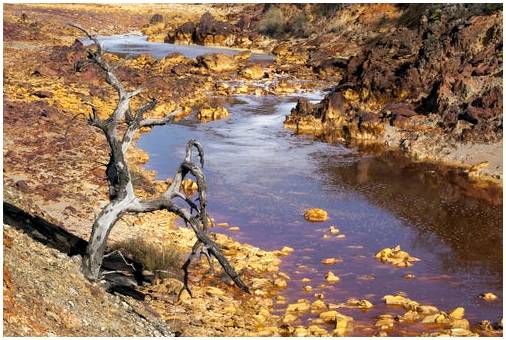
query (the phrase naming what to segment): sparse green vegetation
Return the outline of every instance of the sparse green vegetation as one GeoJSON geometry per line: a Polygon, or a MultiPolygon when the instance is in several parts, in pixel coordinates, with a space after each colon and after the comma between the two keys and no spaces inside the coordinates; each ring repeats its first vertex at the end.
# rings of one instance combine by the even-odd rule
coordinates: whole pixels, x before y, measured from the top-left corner
{"type": "Polygon", "coordinates": [[[486,4],[482,4],[483,8],[483,13],[486,15],[490,15],[498,11],[502,11],[503,9],[503,4],[501,3],[488,3],[486,4]]]}

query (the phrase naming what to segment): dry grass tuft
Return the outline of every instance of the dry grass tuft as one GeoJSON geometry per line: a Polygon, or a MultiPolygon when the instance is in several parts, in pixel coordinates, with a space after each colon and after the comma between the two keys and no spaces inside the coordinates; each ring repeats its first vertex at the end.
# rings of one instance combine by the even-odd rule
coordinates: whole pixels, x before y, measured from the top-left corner
{"type": "Polygon", "coordinates": [[[183,263],[183,254],[178,250],[165,247],[161,244],[149,242],[139,237],[136,238],[133,238],[117,243],[113,246],[113,250],[118,250],[143,264],[145,269],[154,272],[159,272],[165,276],[181,276],[181,267],[183,263]]]}

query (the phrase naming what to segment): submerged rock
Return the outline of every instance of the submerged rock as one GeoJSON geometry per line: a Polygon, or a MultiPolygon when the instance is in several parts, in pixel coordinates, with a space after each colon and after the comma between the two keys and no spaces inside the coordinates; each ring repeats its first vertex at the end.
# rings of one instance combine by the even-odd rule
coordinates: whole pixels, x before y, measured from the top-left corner
{"type": "Polygon", "coordinates": [[[330,226],[328,229],[329,233],[333,235],[335,235],[339,234],[340,230],[334,226],[330,226]]]}
{"type": "Polygon", "coordinates": [[[377,320],[375,323],[375,327],[376,327],[381,331],[383,331],[391,329],[394,327],[394,318],[392,315],[388,314],[386,314],[378,316],[377,320]]]}
{"type": "Polygon", "coordinates": [[[343,262],[343,260],[338,258],[326,258],[321,261],[321,263],[326,265],[330,265],[343,262]]]}
{"type": "Polygon", "coordinates": [[[293,252],[294,250],[293,248],[286,246],[284,246],[279,252],[280,255],[285,256],[286,256],[293,252]]]}

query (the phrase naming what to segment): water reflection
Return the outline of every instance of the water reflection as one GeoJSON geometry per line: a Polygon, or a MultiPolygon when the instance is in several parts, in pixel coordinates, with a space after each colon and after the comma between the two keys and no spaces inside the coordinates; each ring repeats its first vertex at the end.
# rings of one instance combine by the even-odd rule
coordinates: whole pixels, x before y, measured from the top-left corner
{"type": "Polygon", "coordinates": [[[352,162],[338,161],[330,155],[321,154],[317,155],[321,175],[330,187],[338,186],[358,192],[376,205],[386,209],[417,227],[413,229],[417,234],[417,239],[422,247],[431,247],[434,234],[453,251],[440,258],[444,271],[450,273],[469,270],[474,266],[479,266],[480,270],[492,273],[496,280],[501,281],[497,274],[502,273],[502,190],[494,185],[482,187],[477,186],[455,171],[439,169],[430,164],[416,164],[401,156],[394,153],[385,153],[381,156],[365,156],[354,158],[352,162]]]}
{"type": "Polygon", "coordinates": [[[204,144],[207,156],[206,175],[208,180],[209,210],[213,217],[241,228],[234,238],[267,249],[277,249],[290,245],[296,251],[284,259],[282,270],[289,273],[292,279],[283,294],[290,301],[311,297],[302,290],[306,284],[300,281],[304,276],[312,279],[313,293],[324,293],[328,302],[341,302],[351,296],[359,297],[370,296],[373,303],[380,305],[368,314],[350,311],[358,319],[370,319],[385,311],[380,297],[401,291],[416,300],[437,305],[446,310],[463,304],[470,320],[495,319],[501,312],[501,304],[483,304],[476,296],[486,290],[492,290],[498,295],[502,294],[502,213],[501,190],[491,188],[477,191],[484,199],[471,197],[475,190],[459,176],[450,172],[442,176],[432,167],[389,156],[376,157],[365,154],[359,148],[323,143],[306,136],[296,136],[282,127],[284,117],[294,105],[298,97],[264,97],[244,96],[226,105],[231,113],[227,119],[203,124],[191,117],[174,125],[156,128],[142,137],[139,143],[151,156],[148,167],[156,170],[161,179],[173,174],[186,140],[196,138],[204,144]],[[380,263],[372,257],[380,248],[400,245],[422,261],[411,268],[401,269],[380,263]],[[326,257],[338,257],[344,260],[331,269],[342,279],[337,286],[322,286],[328,267],[320,262],[326,257]],[[330,220],[326,223],[309,223],[301,216],[305,208],[318,207],[329,211],[330,220]],[[336,225],[346,235],[345,239],[321,238],[329,225],[336,225]],[[407,272],[416,274],[417,280],[405,280],[402,276],[407,272]]]}
{"type": "MultiPolygon", "coordinates": [[[[240,50],[225,48],[194,45],[181,45],[165,43],[149,42],[146,36],[133,34],[126,35],[100,36],[97,38],[101,43],[104,50],[123,56],[135,56],[141,54],[149,54],[157,58],[162,58],[173,53],[180,53],[189,58],[195,58],[198,56],[210,53],[221,53],[231,55],[240,54],[240,50]]],[[[250,60],[255,61],[273,61],[273,56],[267,54],[256,53],[252,53],[250,60]]],[[[80,40],[86,45],[92,43],[88,38],[80,40]]]]}

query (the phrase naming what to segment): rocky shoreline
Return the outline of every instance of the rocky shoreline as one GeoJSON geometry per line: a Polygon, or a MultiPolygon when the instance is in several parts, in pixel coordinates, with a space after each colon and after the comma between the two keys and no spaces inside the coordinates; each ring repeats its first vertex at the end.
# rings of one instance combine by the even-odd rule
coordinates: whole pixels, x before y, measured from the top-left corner
{"type": "Polygon", "coordinates": [[[285,126],[301,133],[311,133],[328,139],[349,142],[373,143],[400,150],[413,159],[466,168],[471,176],[493,181],[502,185],[502,34],[502,12],[486,14],[476,7],[463,8],[457,5],[438,8],[428,8],[418,13],[418,19],[405,26],[400,25],[374,40],[358,54],[350,58],[342,70],[342,79],[319,104],[313,105],[302,99],[285,121],[285,126]]]}
{"type": "MultiPolygon", "coordinates": [[[[4,196],[25,209],[51,220],[85,240],[89,237],[92,222],[97,211],[107,200],[107,188],[104,177],[107,148],[102,136],[88,126],[85,120],[86,105],[83,100],[90,100],[97,108],[100,115],[113,108],[114,98],[95,71],[89,69],[77,75],[72,71],[76,61],[84,55],[86,49],[80,44],[68,47],[66,41],[60,46],[47,36],[32,37],[28,34],[20,38],[34,39],[34,45],[41,44],[44,48],[34,49],[18,42],[20,37],[5,36],[7,47],[6,58],[4,115],[6,126],[4,137],[4,196]],[[22,56],[26,57],[22,66],[15,61],[22,56]],[[95,101],[98,96],[105,99],[111,94],[111,100],[95,101]]],[[[171,332],[186,335],[246,335],[257,331],[258,312],[262,311],[262,327],[274,322],[268,308],[273,303],[266,292],[249,297],[238,295],[234,288],[219,276],[210,275],[201,269],[207,266],[203,263],[193,269],[195,278],[206,277],[203,281],[193,283],[194,300],[184,297],[182,304],[174,304],[175,292],[165,280],[147,288],[148,300],[154,319],[165,320],[171,332]],[[179,315],[181,320],[173,319],[179,315]]],[[[191,230],[177,229],[172,215],[161,212],[122,221],[112,230],[110,245],[139,238],[157,244],[163,239],[163,248],[176,250],[184,254],[189,252],[194,241],[191,230]]],[[[58,320],[65,317],[58,308],[53,319],[47,319],[47,328],[40,328],[27,314],[28,302],[19,297],[25,285],[19,275],[8,276],[4,270],[4,279],[11,283],[4,289],[4,298],[12,297],[10,317],[4,320],[4,335],[24,334],[57,335],[76,334],[74,325],[61,324],[58,320]]],[[[246,282],[250,285],[253,278],[266,277],[266,284],[280,276],[278,255],[238,242],[216,233],[217,240],[236,267],[242,270],[246,282]]],[[[50,11],[56,8],[50,5],[49,9],[41,6],[9,7],[6,27],[18,26],[17,34],[34,31],[48,32],[47,24],[57,28],[49,35],[61,37],[69,33],[64,14],[73,13],[72,7],[64,6],[60,15],[50,11]],[[40,21],[47,14],[51,21],[40,21]]],[[[146,197],[166,187],[166,181],[155,181],[153,173],[142,169],[142,164],[147,161],[146,154],[136,147],[127,155],[134,172],[136,188],[140,197],[146,197]]],[[[30,262],[23,262],[6,247],[7,270],[13,271],[13,266],[28,273],[33,272],[30,262]]],[[[185,100],[196,102],[205,100],[204,93],[186,90],[176,91],[179,82],[169,80],[160,88],[152,86],[162,91],[170,85],[171,93],[198,94],[185,100]]],[[[130,336],[148,334],[139,329],[119,328],[115,331],[103,329],[101,334],[130,336]]],[[[117,71],[127,77],[133,72],[135,80],[135,67],[142,68],[141,58],[117,71]]],[[[15,244],[35,243],[18,233],[8,231],[15,244]]],[[[180,81],[182,87],[188,82],[191,88],[198,88],[200,79],[180,81]]],[[[159,108],[160,115],[173,107],[165,101],[159,108]]],[[[77,270],[76,277],[72,277],[72,285],[85,281],[77,270]]],[[[101,8],[90,7],[91,16],[101,14],[101,8]]],[[[146,74],[142,74],[134,86],[144,82],[146,74]]],[[[169,282],[177,289],[178,277],[169,282]]],[[[48,310],[52,308],[49,301],[41,304],[48,310]]],[[[65,309],[73,313],[77,309],[71,306],[65,309]]],[[[101,318],[97,312],[89,318],[101,318]]],[[[103,288],[97,287],[101,294],[106,294],[103,288]]],[[[40,261],[49,261],[46,256],[40,261]]]]}
{"type": "MultiPolygon", "coordinates": [[[[163,42],[258,49],[275,54],[274,74],[286,73],[298,79],[322,80],[331,84],[331,93],[317,105],[311,105],[303,99],[285,121],[285,126],[299,133],[309,133],[327,140],[384,145],[388,149],[400,150],[415,161],[423,161],[461,168],[473,179],[489,181],[502,186],[502,7],[490,5],[443,5],[439,6],[413,5],[402,6],[384,4],[380,5],[330,6],[320,15],[337,20],[337,26],[331,28],[314,15],[321,7],[308,5],[244,6],[241,11],[227,13],[224,17],[236,25],[215,18],[208,11],[196,21],[188,21],[176,27],[168,28],[160,22],[143,30],[155,42],[164,33],[163,42]],[[306,25],[323,25],[323,31],[300,36],[293,20],[302,16],[307,20],[306,25]],[[286,20],[284,30],[264,35],[258,33],[275,14],[278,21],[286,20]],[[375,11],[384,13],[380,19],[375,11]]],[[[276,94],[291,93],[293,85],[283,86],[273,89],[276,94]]],[[[238,75],[251,75],[253,65],[238,71],[238,75]]],[[[245,78],[262,79],[262,71],[255,76],[245,78]]],[[[213,71],[234,70],[229,68],[214,68],[213,71]]],[[[257,95],[271,92],[256,90],[257,95]]]]}
{"type": "MultiPolygon", "coordinates": [[[[90,29],[100,23],[99,33],[106,34],[131,32],[140,29],[150,40],[236,47],[274,52],[275,62],[266,64],[252,62],[247,51],[235,55],[213,54],[193,59],[175,53],[159,60],[144,55],[134,58],[120,58],[109,53],[106,57],[117,66],[117,73],[132,87],[144,87],[140,100],[155,96],[161,103],[153,113],[154,118],[180,106],[183,115],[192,113],[197,108],[211,118],[223,114],[221,107],[208,107],[208,96],[229,96],[237,94],[282,95],[313,89],[335,88],[319,105],[301,100],[285,122],[286,127],[327,138],[345,141],[369,141],[401,149],[417,158],[469,167],[473,176],[495,180],[502,185],[502,126],[487,130],[483,126],[490,120],[497,121],[497,109],[503,105],[496,97],[498,87],[484,86],[465,102],[471,115],[477,112],[476,123],[459,119],[448,134],[439,114],[419,114],[413,107],[417,101],[404,93],[396,98],[410,99],[409,104],[390,103],[364,84],[367,77],[348,79],[352,73],[343,71],[360,62],[341,51],[333,51],[339,58],[329,57],[328,45],[323,44],[320,52],[313,48],[318,39],[298,38],[295,49],[281,39],[251,33],[255,16],[266,16],[261,8],[244,6],[239,10],[222,6],[196,6],[191,15],[186,7],[141,7],[80,5],[79,9],[68,5],[6,5],[4,11],[4,123],[4,195],[9,190],[12,200],[54,221],[84,239],[88,238],[95,213],[107,200],[107,188],[104,175],[107,150],[102,135],[88,126],[85,119],[91,104],[103,118],[113,108],[115,95],[104,83],[97,71],[79,61],[85,59],[85,47],[75,40],[78,33],[66,26],[69,16],[90,29]],[[234,19],[238,23],[233,27],[220,25],[224,19],[234,19]],[[110,15],[111,11],[121,13],[119,22],[110,15]],[[482,130],[489,137],[473,139],[482,130]],[[463,134],[469,143],[458,140],[463,134]],[[468,154],[484,157],[477,160],[468,154]],[[435,149],[435,138],[441,142],[435,149]],[[450,143],[447,136],[454,136],[450,143]]],[[[328,333],[316,323],[308,328],[291,326],[273,313],[274,304],[283,304],[282,298],[274,299],[286,285],[288,275],[279,271],[281,257],[289,255],[290,249],[268,252],[217,233],[215,239],[253,290],[252,296],[241,296],[223,277],[208,274],[204,262],[192,271],[201,281],[193,282],[195,298],[184,297],[180,304],[173,303],[181,282],[176,275],[143,288],[151,313],[168,324],[171,332],[187,336],[324,335],[328,333]]],[[[137,238],[187,254],[193,243],[191,230],[175,228],[174,217],[164,212],[123,219],[114,229],[110,238],[111,245],[137,238]]],[[[155,180],[155,174],[142,168],[149,156],[133,145],[129,157],[139,197],[148,197],[164,190],[169,182],[155,180]]],[[[4,320],[4,335],[40,334],[35,323],[21,325],[15,321],[26,316],[26,311],[14,305],[12,322],[4,320]]],[[[472,67],[482,68],[486,60],[485,76],[495,74],[503,62],[486,57],[472,67]]],[[[328,316],[337,333],[346,331],[350,320],[341,314],[328,316]]],[[[14,276],[3,295],[15,299],[22,280],[14,276]]],[[[8,265],[23,268],[31,264],[19,262],[7,247],[8,265]]],[[[24,244],[31,243],[26,237],[7,227],[9,237],[24,244]]],[[[74,334],[70,324],[52,328],[55,335],[74,334]]],[[[369,15],[362,6],[356,6],[363,17],[355,24],[363,25],[369,15]]],[[[348,52],[361,50],[363,42],[355,41],[348,52]]],[[[139,335],[145,333],[124,329],[119,335],[139,335]]],[[[315,311],[326,313],[321,302],[315,305],[315,311]]],[[[494,36],[487,44],[494,47],[500,36],[494,36]]],[[[297,306],[293,306],[288,315],[298,313],[297,306]]],[[[344,8],[343,17],[350,14],[351,8],[344,8]]],[[[481,25],[482,32],[489,32],[488,26],[481,25]]],[[[472,69],[469,82],[476,77],[472,69]]],[[[339,38],[350,38],[349,32],[339,38]]],[[[17,306],[28,303],[21,299],[17,306]]],[[[300,301],[305,309],[308,301],[300,301]]],[[[396,79],[388,84],[399,84],[396,79]]]]}

